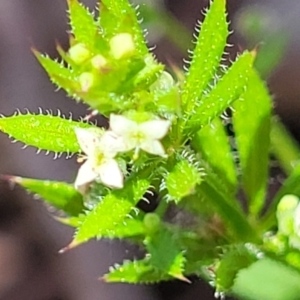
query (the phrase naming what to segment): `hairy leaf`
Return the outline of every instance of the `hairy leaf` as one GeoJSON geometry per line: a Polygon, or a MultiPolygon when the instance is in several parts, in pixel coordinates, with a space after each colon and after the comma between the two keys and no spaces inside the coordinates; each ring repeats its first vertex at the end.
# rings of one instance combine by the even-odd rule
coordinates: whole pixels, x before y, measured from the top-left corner
{"type": "Polygon", "coordinates": [[[221,120],[219,118],[215,118],[212,123],[205,126],[196,134],[192,141],[193,148],[197,150],[212,167],[215,172],[226,181],[226,184],[229,185],[231,190],[235,192],[237,184],[237,176],[236,167],[234,163],[232,150],[230,146],[229,139],[221,120]]]}
{"type": "Polygon", "coordinates": [[[201,97],[205,89],[215,75],[225,48],[228,34],[228,24],[226,20],[225,6],[226,0],[214,0],[211,4],[209,11],[207,13],[204,21],[200,28],[201,28],[200,34],[197,40],[196,46],[194,50],[190,67],[183,88],[182,96],[183,104],[187,104],[187,111],[189,112],[194,109],[195,104],[201,97]]]}
{"type": "Polygon", "coordinates": [[[166,186],[168,190],[170,197],[178,203],[182,198],[186,196],[195,192],[195,186],[201,182],[201,177],[199,172],[196,167],[191,164],[185,160],[180,160],[175,166],[171,172],[167,175],[166,180],[166,186]]]}
{"type": "Polygon", "coordinates": [[[237,275],[240,270],[248,267],[257,260],[256,254],[251,250],[251,246],[239,245],[234,245],[230,247],[222,257],[216,268],[215,277],[216,288],[218,292],[229,291],[233,286],[237,275]]]}
{"type": "Polygon", "coordinates": [[[111,272],[107,274],[102,278],[108,282],[121,282],[145,284],[151,284],[156,283],[163,280],[168,280],[172,278],[171,276],[164,273],[152,265],[151,264],[148,259],[144,259],[137,261],[126,261],[120,266],[116,266],[109,271],[111,272]]]}
{"type": "Polygon", "coordinates": [[[254,56],[252,53],[246,52],[239,56],[238,58],[213,88],[209,94],[203,97],[196,108],[191,118],[187,122],[186,129],[186,133],[194,133],[204,126],[210,123],[214,118],[218,116],[235,101],[240,98],[247,88],[249,79],[252,74],[252,67],[254,56]]]}
{"type": "Polygon", "coordinates": [[[75,235],[74,242],[76,245],[95,237],[99,238],[108,236],[109,238],[118,237],[118,231],[114,229],[124,222],[124,226],[126,226],[126,219],[137,203],[143,196],[149,187],[149,183],[148,180],[138,179],[127,180],[125,187],[121,190],[117,190],[113,191],[102,199],[96,207],[92,211],[87,214],[75,235]]]}
{"type": "Polygon", "coordinates": [[[68,0],[69,12],[70,18],[71,30],[74,35],[77,42],[82,43],[89,47],[93,48],[95,39],[98,31],[97,24],[94,19],[94,15],[89,12],[89,10],[76,0],[68,0]]]}
{"type": "Polygon", "coordinates": [[[126,218],[120,223],[115,225],[112,236],[108,236],[106,237],[117,238],[122,238],[133,237],[137,236],[144,235],[145,231],[144,225],[142,221],[128,217],[130,218],[126,218]]]}
{"type": "Polygon", "coordinates": [[[65,119],[58,116],[46,115],[37,115],[28,113],[23,115],[21,114],[8,117],[4,117],[0,118],[0,130],[17,140],[24,143],[29,146],[33,146],[38,148],[41,150],[60,152],[74,153],[80,151],[80,147],[77,141],[74,129],[77,127],[84,128],[89,128],[94,126],[86,123],[73,121],[69,119],[65,119]]]}
{"type": "Polygon", "coordinates": [[[264,84],[255,71],[251,71],[247,89],[239,101],[237,101],[232,105],[235,111],[233,115],[233,122],[239,155],[242,174],[242,179],[243,185],[249,204],[249,211],[256,216],[264,205],[267,185],[268,171],[270,140],[271,100],[267,90],[264,84]]]}
{"type": "Polygon", "coordinates": [[[47,180],[41,180],[11,176],[7,176],[10,181],[18,183],[31,192],[40,196],[46,202],[52,205],[56,208],[62,210],[68,214],[72,216],[76,216],[83,212],[84,207],[82,195],[71,185],[64,182],[53,181],[47,180]]]}
{"type": "Polygon", "coordinates": [[[183,275],[185,259],[181,251],[176,244],[174,237],[170,231],[163,227],[156,233],[146,238],[145,243],[146,248],[150,255],[149,262],[156,268],[167,274],[177,278],[184,278],[183,275]]]}
{"type": "Polygon", "coordinates": [[[80,89],[80,85],[79,84],[76,80],[76,74],[70,69],[64,66],[63,63],[59,63],[58,61],[53,60],[49,57],[42,54],[35,50],[33,50],[34,53],[36,57],[48,74],[52,82],[60,88],[63,88],[69,95],[73,95],[75,91],[79,90],[80,89]]]}

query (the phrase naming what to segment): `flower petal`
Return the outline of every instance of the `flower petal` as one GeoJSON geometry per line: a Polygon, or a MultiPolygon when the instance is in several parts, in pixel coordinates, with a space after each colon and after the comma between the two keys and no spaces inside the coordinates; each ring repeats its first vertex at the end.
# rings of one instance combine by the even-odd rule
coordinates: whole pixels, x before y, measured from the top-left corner
{"type": "Polygon", "coordinates": [[[109,187],[116,188],[121,189],[119,188],[123,188],[124,185],[123,174],[116,160],[112,159],[107,159],[104,163],[99,166],[96,171],[99,175],[101,182],[105,185],[109,187]]]}
{"type": "Polygon", "coordinates": [[[74,185],[75,187],[80,193],[85,194],[87,191],[89,184],[97,178],[97,175],[93,170],[88,160],[84,164],[82,164],[78,171],[76,179],[74,185]]]}
{"type": "Polygon", "coordinates": [[[113,132],[111,131],[106,131],[101,138],[100,143],[98,146],[100,150],[104,155],[107,158],[114,158],[117,154],[118,152],[122,152],[124,147],[122,138],[121,138],[113,132]]]}
{"type": "Polygon", "coordinates": [[[110,127],[113,132],[120,136],[124,137],[131,133],[136,131],[138,127],[138,124],[135,122],[121,115],[110,114],[110,127]]]}
{"type": "Polygon", "coordinates": [[[139,146],[139,144],[137,140],[134,138],[128,137],[126,138],[120,138],[119,152],[126,152],[131,150],[139,146]]]}
{"type": "Polygon", "coordinates": [[[159,141],[155,140],[148,140],[144,142],[140,145],[140,147],[141,149],[151,154],[162,156],[165,156],[165,151],[162,145],[159,141]]]}
{"type": "Polygon", "coordinates": [[[147,139],[160,139],[164,137],[167,133],[170,127],[171,123],[169,120],[152,120],[140,124],[139,127],[142,132],[147,136],[147,139]]]}
{"type": "Polygon", "coordinates": [[[78,142],[80,146],[80,147],[83,151],[85,153],[89,156],[94,154],[95,149],[100,141],[103,134],[102,130],[98,128],[90,128],[86,129],[80,128],[76,127],[78,128],[75,128],[75,133],[77,137],[78,142]]]}

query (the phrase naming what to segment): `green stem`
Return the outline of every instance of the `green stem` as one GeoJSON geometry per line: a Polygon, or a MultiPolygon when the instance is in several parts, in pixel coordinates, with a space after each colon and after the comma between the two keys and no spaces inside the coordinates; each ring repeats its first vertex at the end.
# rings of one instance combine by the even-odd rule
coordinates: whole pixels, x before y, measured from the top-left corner
{"type": "Polygon", "coordinates": [[[155,209],[155,213],[161,217],[161,219],[164,215],[168,207],[169,203],[167,203],[167,202],[163,197],[160,201],[158,206],[156,210],[155,209]]]}
{"type": "Polygon", "coordinates": [[[230,227],[231,231],[234,235],[239,241],[256,242],[260,241],[259,237],[254,228],[249,224],[245,215],[240,212],[234,207],[229,203],[233,202],[225,199],[223,195],[219,194],[215,189],[206,182],[203,182],[197,189],[210,203],[226,224],[230,227]]]}

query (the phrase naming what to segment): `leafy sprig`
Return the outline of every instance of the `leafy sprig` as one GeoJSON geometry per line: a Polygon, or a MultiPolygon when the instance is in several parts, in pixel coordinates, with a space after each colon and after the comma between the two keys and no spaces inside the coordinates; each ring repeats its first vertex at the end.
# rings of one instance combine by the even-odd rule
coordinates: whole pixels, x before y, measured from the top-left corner
{"type": "Polygon", "coordinates": [[[188,282],[188,276],[196,274],[212,281],[219,293],[235,293],[240,290],[241,281],[235,286],[236,279],[252,265],[268,257],[300,272],[299,248],[298,199],[293,198],[294,206],[286,208],[286,194],[300,195],[297,183],[300,175],[298,166],[299,150],[292,141],[290,160],[278,149],[278,139],[289,139],[275,120],[271,122],[272,105],[269,93],[253,66],[256,55],[255,51],[240,53],[230,66],[221,65],[229,32],[225,0],[213,0],[203,22],[197,29],[197,36],[188,70],[183,75],[184,79],[177,81],[154,56],[148,49],[135,8],[126,0],[103,0],[99,5],[99,15],[92,13],[76,0],[69,0],[70,36],[70,48],[66,51],[57,45],[61,60],[52,59],[34,49],[33,52],[56,86],[65,90],[71,98],[85,103],[96,113],[100,113],[109,118],[109,129],[100,129],[90,123],[63,118],[50,114],[18,114],[0,119],[0,130],[15,139],[40,150],[79,155],[79,162],[85,161],[80,168],[74,186],[66,183],[8,176],[2,177],[19,184],[63,212],[65,216],[56,219],[75,228],[74,238],[64,251],[95,238],[126,239],[143,247],[146,253],[144,259],[125,262],[112,268],[102,279],[110,282],[153,283],[174,278],[188,282]],[[284,168],[291,173],[265,215],[270,149],[278,156],[284,168]],[[150,193],[157,195],[158,207],[151,213],[145,213],[138,205],[139,201],[148,201],[150,193]],[[279,232],[266,233],[275,227],[278,219],[279,232]],[[229,137],[226,127],[232,126],[233,135],[229,137]],[[244,195],[246,201],[242,206],[239,195],[244,195]],[[174,216],[169,218],[171,210],[174,216]]]}

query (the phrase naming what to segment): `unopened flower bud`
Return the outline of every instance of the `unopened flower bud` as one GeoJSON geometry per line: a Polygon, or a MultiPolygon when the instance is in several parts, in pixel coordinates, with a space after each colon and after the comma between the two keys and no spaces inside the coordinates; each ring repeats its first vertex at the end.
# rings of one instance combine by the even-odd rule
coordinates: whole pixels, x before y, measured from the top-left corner
{"type": "Polygon", "coordinates": [[[120,59],[121,58],[130,56],[134,51],[135,50],[135,46],[133,38],[131,34],[127,33],[122,33],[115,35],[110,41],[110,47],[112,56],[116,59],[120,59]]]}
{"type": "Polygon", "coordinates": [[[292,211],[290,210],[294,211],[298,205],[299,201],[298,197],[296,195],[290,194],[288,194],[283,197],[282,198],[279,203],[277,207],[277,211],[279,212],[292,211]]]}
{"type": "Polygon", "coordinates": [[[101,55],[99,54],[95,56],[91,59],[91,63],[94,68],[98,70],[99,70],[106,66],[107,64],[107,60],[101,55]]]}
{"type": "Polygon", "coordinates": [[[69,49],[69,55],[72,60],[77,64],[79,64],[83,62],[89,58],[90,54],[89,50],[88,50],[84,44],[80,43],[73,46],[69,49]]]}
{"type": "Polygon", "coordinates": [[[163,71],[159,78],[150,86],[150,89],[153,91],[169,90],[170,89],[174,86],[174,81],[173,77],[168,73],[169,72],[163,71]]]}
{"type": "Polygon", "coordinates": [[[89,89],[93,86],[94,82],[94,75],[92,73],[88,72],[84,72],[79,76],[79,80],[82,92],[88,92],[89,89]]]}
{"type": "Polygon", "coordinates": [[[145,216],[143,221],[144,225],[145,228],[147,232],[151,234],[155,234],[158,231],[161,224],[161,222],[160,218],[157,214],[153,213],[147,213],[145,216]]]}
{"type": "Polygon", "coordinates": [[[279,232],[287,236],[295,234],[295,230],[298,226],[297,225],[299,224],[295,224],[295,213],[296,209],[299,204],[299,200],[297,196],[290,194],[288,194],[283,197],[280,201],[277,207],[277,211],[276,213],[278,221],[278,228],[279,232]]]}

